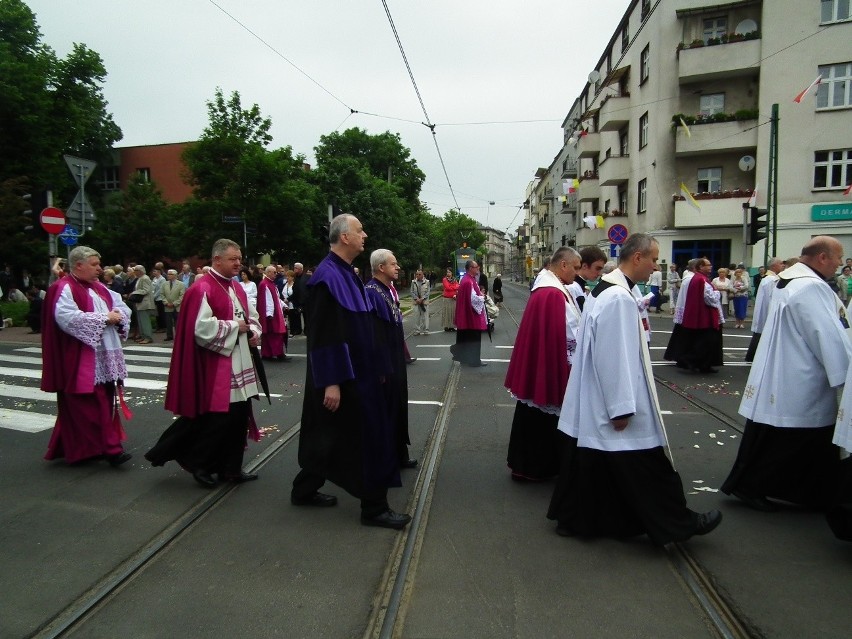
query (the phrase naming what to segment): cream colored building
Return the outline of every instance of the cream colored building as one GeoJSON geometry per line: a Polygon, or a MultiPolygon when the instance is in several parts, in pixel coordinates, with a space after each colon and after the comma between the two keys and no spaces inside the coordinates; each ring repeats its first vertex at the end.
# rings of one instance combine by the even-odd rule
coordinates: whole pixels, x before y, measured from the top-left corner
{"type": "Polygon", "coordinates": [[[622,224],[631,232],[649,232],[661,241],[661,261],[675,260],[682,266],[692,256],[707,255],[716,266],[743,261],[754,267],[763,262],[764,242],[752,247],[744,242],[743,205],[757,186],[757,206],[767,207],[772,104],[779,104],[776,255],[795,256],[810,237],[823,233],[837,236],[852,256],[852,197],[842,193],[852,181],[852,17],[849,0],[745,0],[718,4],[691,0],[635,0],[631,2],[563,124],[564,146],[548,169],[539,169],[527,190],[529,254],[534,259],[562,244],[581,246],[597,244],[609,251],[607,232],[614,224],[622,224]],[[573,179],[561,169],[577,159],[578,192],[560,203],[564,181],[573,179]],[[821,74],[822,80],[800,103],[792,99],[821,74]],[[604,228],[587,228],[582,219],[603,216],[604,228]],[[681,183],[694,195],[699,210],[681,196],[681,183]],[[568,208],[573,196],[577,199],[577,211],[568,208]],[[558,230],[559,220],[565,222],[567,231],[558,230]]]}

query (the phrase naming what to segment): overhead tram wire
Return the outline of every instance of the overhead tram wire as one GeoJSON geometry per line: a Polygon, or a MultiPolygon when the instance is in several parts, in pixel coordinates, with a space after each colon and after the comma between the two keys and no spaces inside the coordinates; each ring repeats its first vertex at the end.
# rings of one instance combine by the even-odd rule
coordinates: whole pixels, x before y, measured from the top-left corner
{"type": "Polygon", "coordinates": [[[389,9],[386,0],[381,1],[408,73],[426,120],[424,126],[430,129],[440,163],[457,210],[461,210],[455,195],[441,151],[436,136],[435,126],[430,119],[406,55],[400,38],[389,9]]]}

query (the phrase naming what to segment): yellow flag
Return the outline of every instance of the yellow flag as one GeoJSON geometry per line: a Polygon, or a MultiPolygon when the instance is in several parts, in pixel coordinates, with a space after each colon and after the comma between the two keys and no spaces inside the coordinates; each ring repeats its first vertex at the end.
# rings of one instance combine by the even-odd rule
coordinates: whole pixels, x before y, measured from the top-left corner
{"type": "Polygon", "coordinates": [[[680,185],[680,190],[684,197],[686,202],[693,208],[700,213],[701,208],[688,189],[682,182],[680,185]]]}

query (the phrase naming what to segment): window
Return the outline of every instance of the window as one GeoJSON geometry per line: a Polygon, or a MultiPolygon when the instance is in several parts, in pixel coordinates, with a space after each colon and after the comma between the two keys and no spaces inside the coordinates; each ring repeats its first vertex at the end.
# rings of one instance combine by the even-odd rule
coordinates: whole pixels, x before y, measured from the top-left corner
{"type": "Polygon", "coordinates": [[[814,189],[822,189],[845,188],[852,180],[852,149],[844,149],[840,150],[818,151],[814,152],[814,189]]]}
{"type": "Polygon", "coordinates": [[[648,15],[650,11],[650,0],[642,0],[641,5],[641,17],[643,21],[648,15]]]}
{"type": "Polygon", "coordinates": [[[119,172],[119,168],[114,166],[103,168],[102,176],[99,184],[104,191],[116,191],[120,189],[119,172]]]}
{"type": "Polygon", "coordinates": [[[146,168],[136,168],[136,178],[139,182],[146,183],[151,182],[150,168],[144,167],[146,168]]]}
{"type": "Polygon", "coordinates": [[[605,200],[603,212],[608,214],[611,210],[610,205],[611,207],[611,201],[612,200],[609,199],[605,200]]]}
{"type": "Polygon", "coordinates": [[[649,78],[650,72],[650,43],[641,51],[640,62],[640,84],[644,83],[649,78]]]}
{"type": "Polygon", "coordinates": [[[706,19],[703,22],[703,40],[706,45],[710,39],[718,39],[727,34],[727,17],[723,16],[706,19]]]}
{"type": "Polygon", "coordinates": [[[845,107],[852,106],[852,62],[821,66],[817,68],[822,79],[817,89],[817,108],[845,107]]]}
{"type": "Polygon", "coordinates": [[[702,95],[700,98],[699,114],[703,116],[709,116],[724,112],[725,100],[725,93],[719,93],[717,94],[712,94],[702,95]]]}
{"type": "Polygon", "coordinates": [[[821,21],[822,23],[846,20],[850,18],[850,0],[821,0],[821,21]]]}
{"type": "Polygon", "coordinates": [[[628,148],[628,143],[629,139],[627,126],[619,131],[619,153],[622,157],[626,157],[629,155],[628,148]]]}
{"type": "Polygon", "coordinates": [[[638,213],[645,213],[647,210],[647,179],[639,180],[638,187],[638,213]]]}
{"type": "Polygon", "coordinates": [[[697,192],[714,192],[721,191],[722,167],[711,167],[709,168],[699,168],[697,174],[697,192]]]}
{"type": "Polygon", "coordinates": [[[628,204],[627,199],[627,188],[623,189],[620,189],[618,198],[619,204],[619,211],[625,214],[627,213],[627,208],[628,204]]]}
{"type": "Polygon", "coordinates": [[[626,24],[621,34],[621,48],[623,54],[626,51],[629,45],[629,32],[628,27],[626,24]]]}
{"type": "Polygon", "coordinates": [[[645,147],[648,143],[649,115],[647,111],[646,113],[641,116],[639,122],[639,148],[641,149],[645,147]]]}

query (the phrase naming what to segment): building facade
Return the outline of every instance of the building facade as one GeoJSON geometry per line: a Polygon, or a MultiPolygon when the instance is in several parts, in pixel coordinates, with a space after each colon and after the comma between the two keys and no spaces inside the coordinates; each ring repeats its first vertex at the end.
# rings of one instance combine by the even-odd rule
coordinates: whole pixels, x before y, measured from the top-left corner
{"type": "Polygon", "coordinates": [[[105,192],[124,191],[135,175],[142,175],[146,180],[155,182],[167,203],[173,204],[185,202],[192,193],[192,187],[183,180],[186,170],[182,157],[184,150],[193,142],[172,143],[114,148],[112,152],[112,163],[101,168],[98,183],[105,192]]]}
{"type": "Polygon", "coordinates": [[[696,0],[632,0],[563,123],[563,148],[548,170],[540,169],[527,193],[529,206],[526,224],[540,251],[558,244],[598,245],[610,252],[609,228],[622,223],[631,232],[651,232],[661,243],[661,260],[682,265],[693,256],[708,256],[716,267],[739,261],[755,267],[764,261],[764,241],[752,247],[745,241],[743,205],[754,195],[757,206],[765,209],[770,182],[770,133],[777,124],[777,179],[771,183],[777,198],[777,234],[770,252],[783,257],[798,255],[803,243],[816,234],[836,235],[852,256],[852,198],[842,193],[852,181],[852,18],[848,0],[745,0],[713,4],[696,0]],[[550,194],[576,189],[577,213],[546,198],[550,194]],[[556,210],[569,228],[548,235],[550,217],[556,210]],[[561,165],[576,161],[576,183],[568,172],[556,179],[561,165]],[[797,104],[793,99],[820,75],[822,80],[797,104]],[[776,103],[780,116],[776,124],[769,120],[776,103]]]}

